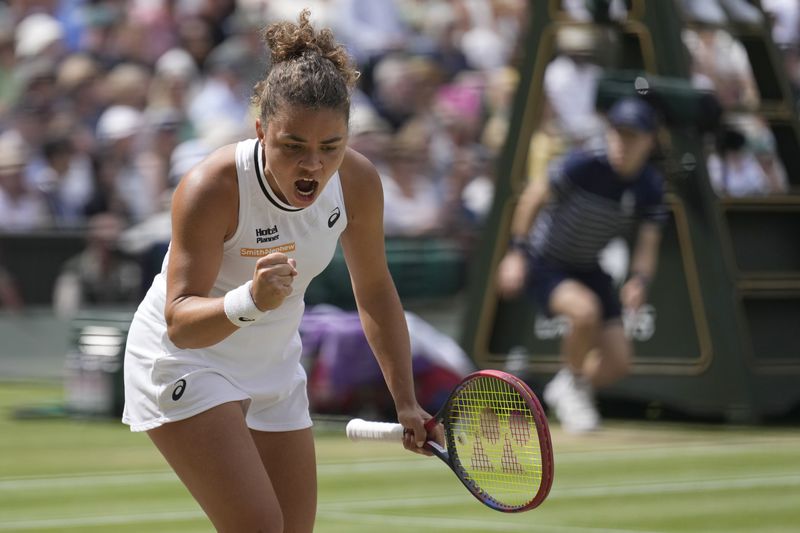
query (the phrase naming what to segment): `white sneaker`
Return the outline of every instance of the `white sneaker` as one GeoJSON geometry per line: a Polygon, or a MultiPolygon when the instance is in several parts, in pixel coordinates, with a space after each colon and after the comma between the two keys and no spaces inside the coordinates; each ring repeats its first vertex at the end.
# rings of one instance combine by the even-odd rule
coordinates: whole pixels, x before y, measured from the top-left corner
{"type": "Polygon", "coordinates": [[[558,399],[562,394],[564,390],[572,386],[571,384],[574,380],[574,377],[570,370],[566,368],[562,368],[545,387],[543,391],[543,397],[545,401],[551,409],[555,409],[558,402],[558,399]]]}
{"type": "Polygon", "coordinates": [[[600,416],[595,406],[591,386],[585,379],[577,377],[569,370],[565,368],[558,372],[545,388],[543,395],[544,400],[555,413],[565,431],[573,433],[583,433],[598,429],[600,425],[600,416]]]}

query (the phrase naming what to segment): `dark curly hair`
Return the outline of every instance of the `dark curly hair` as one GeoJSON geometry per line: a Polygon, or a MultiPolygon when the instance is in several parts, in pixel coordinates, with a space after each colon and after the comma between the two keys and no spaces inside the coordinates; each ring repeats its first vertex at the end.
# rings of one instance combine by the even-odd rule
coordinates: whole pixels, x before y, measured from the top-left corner
{"type": "Polygon", "coordinates": [[[262,33],[262,38],[270,51],[271,65],[265,77],[255,85],[252,101],[259,109],[259,115],[262,120],[270,119],[284,104],[299,105],[312,109],[329,108],[342,110],[349,120],[350,92],[359,75],[344,47],[336,42],[331,30],[326,29],[316,32],[310,21],[310,10],[304,9],[300,14],[298,24],[285,21],[269,25],[262,33]]]}

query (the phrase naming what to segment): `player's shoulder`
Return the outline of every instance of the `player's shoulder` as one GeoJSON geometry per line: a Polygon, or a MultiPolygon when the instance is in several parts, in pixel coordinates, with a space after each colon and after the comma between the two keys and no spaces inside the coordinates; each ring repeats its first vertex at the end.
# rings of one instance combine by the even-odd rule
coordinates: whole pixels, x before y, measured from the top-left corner
{"type": "Polygon", "coordinates": [[[644,186],[655,191],[660,191],[663,187],[665,179],[663,174],[656,164],[651,161],[648,161],[642,170],[640,181],[642,182],[644,186]]]}
{"type": "Polygon", "coordinates": [[[179,199],[184,198],[196,200],[200,197],[217,197],[221,199],[238,198],[238,185],[236,161],[236,142],[216,149],[187,172],[181,179],[177,191],[179,199]]]}
{"type": "Polygon", "coordinates": [[[374,164],[365,156],[352,148],[347,147],[344,159],[339,169],[340,178],[343,180],[358,182],[379,180],[379,174],[374,164]]]}
{"type": "Polygon", "coordinates": [[[344,159],[339,169],[339,174],[343,190],[346,196],[350,193],[355,194],[357,190],[359,195],[371,190],[376,190],[381,188],[380,176],[375,166],[366,156],[347,146],[344,159]]]}
{"type": "Polygon", "coordinates": [[[375,166],[367,157],[353,149],[348,147],[343,161],[339,169],[339,175],[346,208],[348,214],[349,224],[361,219],[363,214],[383,209],[383,193],[380,176],[375,166]]]}
{"type": "Polygon", "coordinates": [[[580,183],[584,180],[589,178],[596,179],[603,169],[603,154],[581,149],[574,149],[565,154],[562,159],[554,168],[556,174],[573,182],[580,183]]]}
{"type": "Polygon", "coordinates": [[[602,165],[605,153],[597,151],[591,151],[583,149],[573,149],[565,155],[562,165],[565,172],[573,174],[579,174],[588,171],[593,170],[598,166],[602,165]]]}

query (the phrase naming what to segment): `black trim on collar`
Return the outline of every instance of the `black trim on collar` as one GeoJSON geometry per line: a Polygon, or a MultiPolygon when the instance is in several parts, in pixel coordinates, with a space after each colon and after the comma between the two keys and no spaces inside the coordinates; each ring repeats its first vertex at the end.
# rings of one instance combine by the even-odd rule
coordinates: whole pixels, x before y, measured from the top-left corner
{"type": "Polygon", "coordinates": [[[259,160],[259,149],[261,146],[260,139],[255,143],[254,154],[254,164],[259,185],[266,198],[276,207],[284,211],[291,212],[303,211],[303,208],[289,208],[281,204],[272,196],[270,187],[266,180],[262,174],[262,167],[259,160]]]}

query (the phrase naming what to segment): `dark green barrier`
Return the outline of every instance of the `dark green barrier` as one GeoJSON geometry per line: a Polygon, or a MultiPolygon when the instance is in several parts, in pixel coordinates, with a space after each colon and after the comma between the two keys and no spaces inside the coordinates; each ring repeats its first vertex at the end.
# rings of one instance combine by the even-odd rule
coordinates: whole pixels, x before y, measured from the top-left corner
{"type": "Polygon", "coordinates": [[[52,293],[55,281],[63,264],[69,259],[83,250],[85,243],[85,236],[83,232],[33,232],[35,233],[0,234],[0,265],[4,266],[13,279],[26,305],[50,305],[52,301],[52,293]]]}
{"type": "MultiPolygon", "coordinates": [[[[392,238],[386,240],[386,256],[393,279],[402,300],[415,300],[434,299],[453,295],[464,287],[465,279],[465,262],[461,248],[457,243],[443,239],[402,239],[392,238]]],[[[310,305],[326,303],[347,309],[355,309],[355,303],[352,292],[352,287],[341,247],[338,247],[332,262],[323,273],[312,281],[306,294],[306,303],[310,305]]]]}

